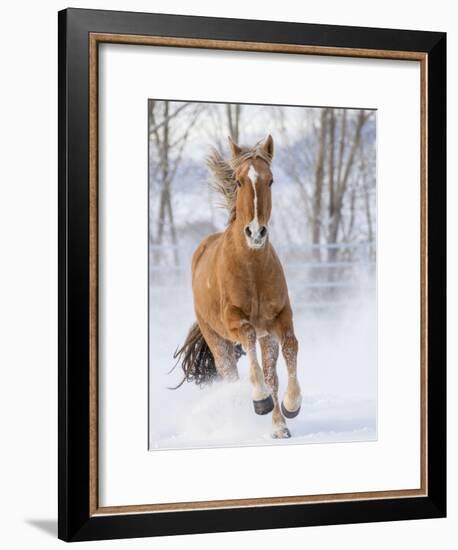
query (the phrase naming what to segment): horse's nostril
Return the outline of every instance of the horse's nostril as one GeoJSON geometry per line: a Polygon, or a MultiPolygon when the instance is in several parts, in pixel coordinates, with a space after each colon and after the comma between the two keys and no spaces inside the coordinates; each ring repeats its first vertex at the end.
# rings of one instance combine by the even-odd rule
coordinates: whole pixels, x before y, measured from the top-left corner
{"type": "Polygon", "coordinates": [[[260,233],[261,237],[264,237],[266,235],[267,231],[267,230],[266,226],[262,226],[261,231],[260,229],[260,233]]]}
{"type": "Polygon", "coordinates": [[[251,237],[252,233],[248,225],[246,226],[245,227],[245,232],[248,237],[251,237]]]}

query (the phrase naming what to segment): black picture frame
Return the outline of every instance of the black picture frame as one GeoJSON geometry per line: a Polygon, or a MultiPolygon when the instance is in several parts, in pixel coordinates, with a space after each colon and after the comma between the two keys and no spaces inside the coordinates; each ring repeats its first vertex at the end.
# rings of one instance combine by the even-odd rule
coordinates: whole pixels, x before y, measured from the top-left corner
{"type": "Polygon", "coordinates": [[[59,425],[59,456],[58,537],[66,541],[73,541],[306,526],[445,517],[446,510],[446,33],[323,25],[76,9],[59,11],[58,55],[59,219],[59,425]],[[90,32],[117,34],[268,43],[401,52],[421,52],[427,55],[428,67],[427,90],[427,167],[428,189],[426,219],[428,245],[427,250],[427,489],[425,496],[406,498],[390,498],[283,505],[145,513],[93,515],[90,508],[90,459],[89,308],[90,279],[89,230],[89,36],[90,32]]]}

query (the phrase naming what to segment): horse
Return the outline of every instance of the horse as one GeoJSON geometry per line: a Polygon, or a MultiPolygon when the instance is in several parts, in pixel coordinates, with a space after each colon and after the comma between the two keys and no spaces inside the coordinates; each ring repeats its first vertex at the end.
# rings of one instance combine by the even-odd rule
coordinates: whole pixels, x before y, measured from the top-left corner
{"type": "Polygon", "coordinates": [[[302,398],[297,376],[298,341],[294,333],[293,317],[285,275],[280,261],[269,239],[269,222],[271,215],[273,177],[271,167],[274,151],[273,136],[269,136],[252,147],[241,147],[229,137],[231,158],[227,161],[214,149],[207,159],[207,164],[212,174],[211,186],[220,196],[229,214],[227,226],[224,231],[209,235],[199,244],[192,258],[192,289],[196,321],[192,326],[183,345],[175,352],[174,357],[183,369],[184,377],[178,388],[185,380],[203,386],[217,379],[230,381],[238,379],[237,362],[243,352],[247,355],[255,414],[264,415],[272,412],[272,438],[284,439],[292,436],[284,418],[292,419],[299,414],[302,398]],[[280,406],[278,396],[277,362],[280,345],[288,375],[287,388],[280,406]],[[258,341],[261,352],[262,370],[258,361],[256,345],[258,341]]]}

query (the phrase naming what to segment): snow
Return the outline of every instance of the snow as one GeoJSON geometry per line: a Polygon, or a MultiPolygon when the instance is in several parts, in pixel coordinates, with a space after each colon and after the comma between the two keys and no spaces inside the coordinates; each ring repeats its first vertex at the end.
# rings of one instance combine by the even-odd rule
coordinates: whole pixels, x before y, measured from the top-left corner
{"type": "MultiPolygon", "coordinates": [[[[165,449],[258,445],[281,445],[330,442],[369,441],[376,439],[376,404],[377,388],[375,292],[371,291],[360,297],[345,311],[332,311],[319,315],[306,308],[295,307],[295,329],[299,344],[298,376],[303,395],[302,407],[298,418],[286,421],[292,433],[291,439],[279,440],[271,438],[271,415],[259,416],[254,413],[246,357],[242,357],[239,362],[240,381],[234,382],[220,382],[202,389],[187,382],[177,390],[168,389],[181,381],[181,370],[179,366],[168,375],[173,363],[173,352],[183,341],[194,319],[190,286],[165,289],[152,285],[150,292],[150,450],[165,449]]],[[[286,369],[281,354],[277,365],[281,398],[286,386],[286,369]]]]}

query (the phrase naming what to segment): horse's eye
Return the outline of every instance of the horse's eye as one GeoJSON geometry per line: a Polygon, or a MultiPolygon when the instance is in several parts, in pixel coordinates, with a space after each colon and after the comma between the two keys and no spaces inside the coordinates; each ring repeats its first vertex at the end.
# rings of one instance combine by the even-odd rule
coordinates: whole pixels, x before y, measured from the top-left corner
{"type": "Polygon", "coordinates": [[[272,178],[269,184],[269,187],[272,186],[272,185],[274,181],[272,178]]]}
{"type": "Polygon", "coordinates": [[[238,187],[241,187],[241,183],[240,180],[236,180],[236,183],[238,187]]]}

